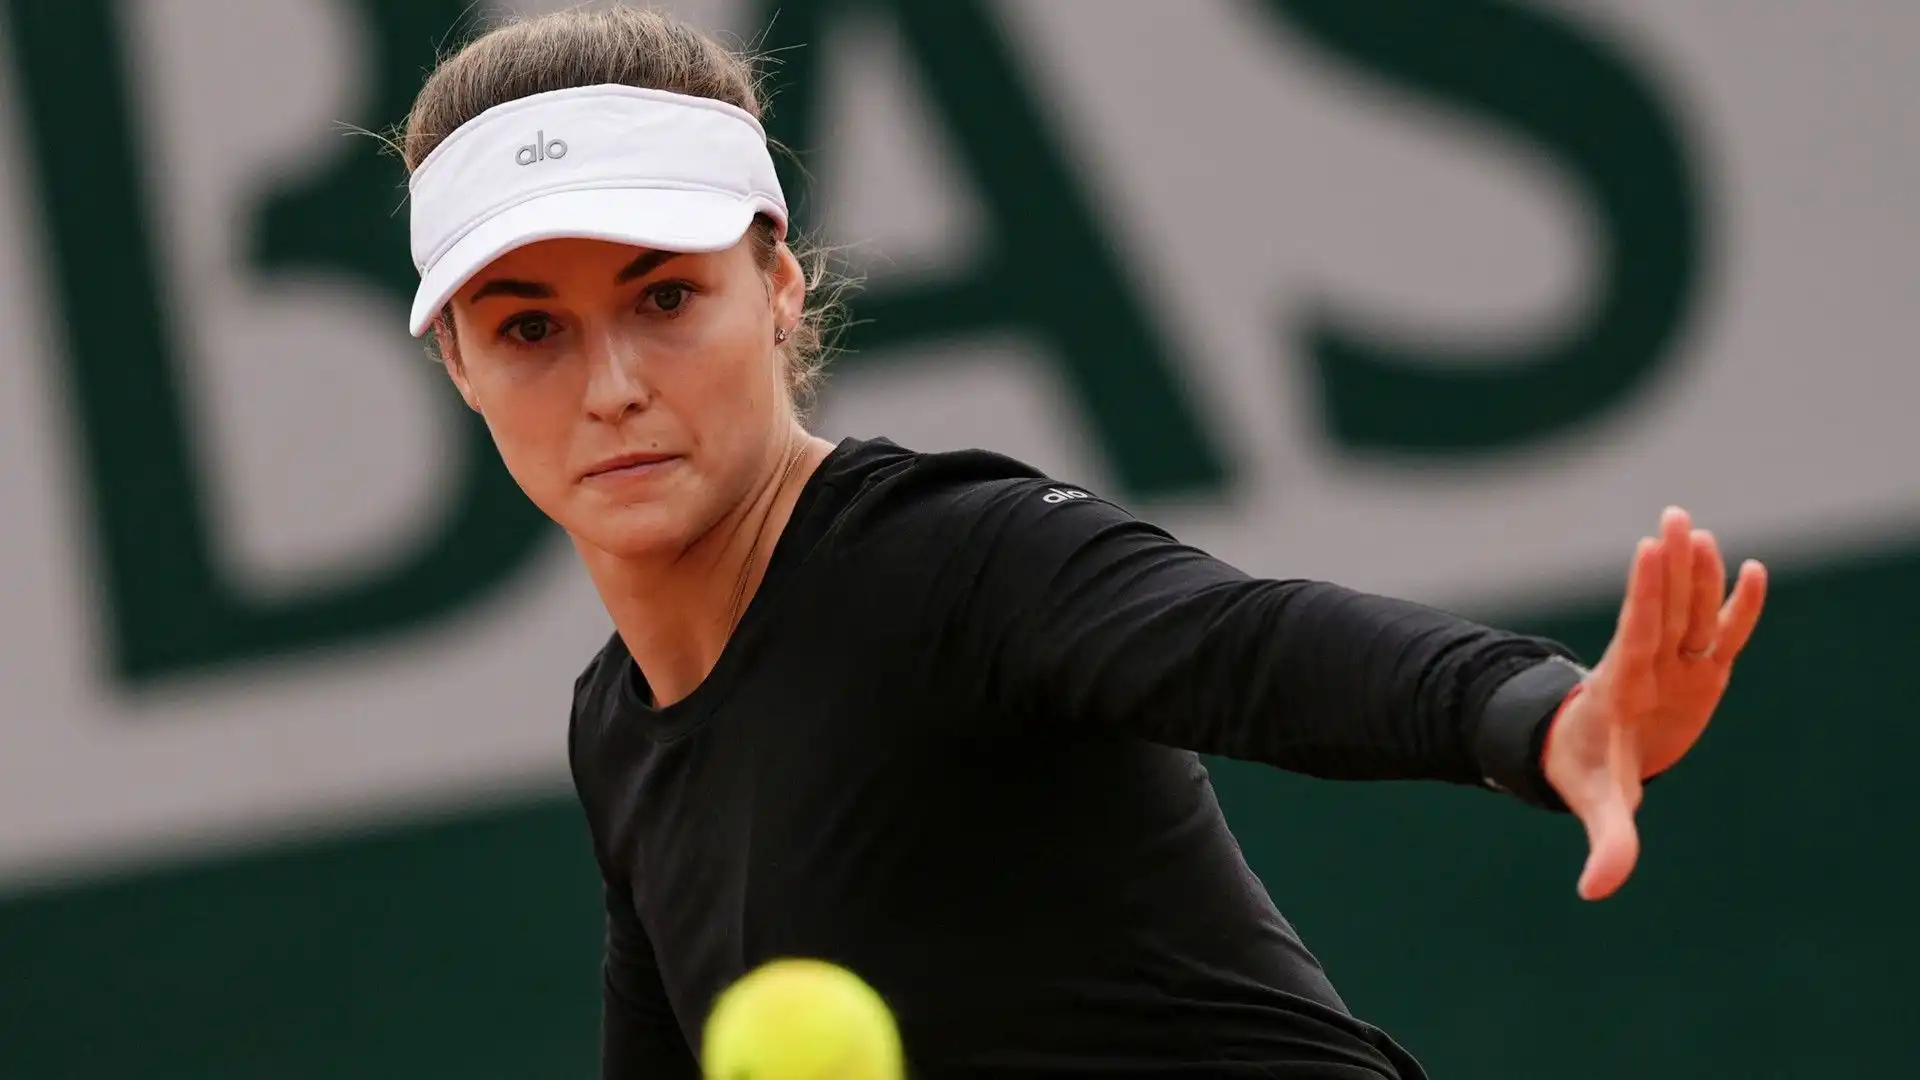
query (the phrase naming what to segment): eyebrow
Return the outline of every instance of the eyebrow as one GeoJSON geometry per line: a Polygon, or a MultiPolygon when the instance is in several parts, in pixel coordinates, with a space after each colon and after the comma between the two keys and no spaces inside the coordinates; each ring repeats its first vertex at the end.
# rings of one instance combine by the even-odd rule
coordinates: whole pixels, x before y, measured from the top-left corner
{"type": "Polygon", "coordinates": [[[680,256],[684,253],[658,250],[649,250],[642,253],[618,273],[615,278],[616,284],[625,284],[647,275],[662,265],[680,256]]]}
{"type": "Polygon", "coordinates": [[[551,288],[540,283],[522,280],[502,278],[495,278],[487,281],[471,294],[468,302],[473,305],[490,296],[501,295],[527,299],[543,299],[553,297],[553,292],[551,288]]]}
{"type": "MultiPolygon", "coordinates": [[[[468,301],[471,305],[491,296],[501,295],[524,299],[550,299],[554,294],[553,288],[543,283],[519,279],[493,278],[480,285],[470,296],[468,301]]],[[[683,253],[649,249],[639,255],[615,275],[615,284],[625,284],[645,276],[671,260],[680,257],[683,253]]]]}

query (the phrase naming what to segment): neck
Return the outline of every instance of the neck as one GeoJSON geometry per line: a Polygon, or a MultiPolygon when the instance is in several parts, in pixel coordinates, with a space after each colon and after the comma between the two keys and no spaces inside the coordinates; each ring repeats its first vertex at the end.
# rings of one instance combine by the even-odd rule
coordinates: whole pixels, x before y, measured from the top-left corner
{"type": "Polygon", "coordinates": [[[644,560],[622,559],[576,542],[581,557],[625,645],[646,677],[656,705],[663,707],[685,698],[711,673],[740,619],[763,580],[771,554],[809,477],[832,450],[832,444],[796,428],[792,439],[783,440],[760,481],[737,506],[684,550],[665,558],[644,560]]]}

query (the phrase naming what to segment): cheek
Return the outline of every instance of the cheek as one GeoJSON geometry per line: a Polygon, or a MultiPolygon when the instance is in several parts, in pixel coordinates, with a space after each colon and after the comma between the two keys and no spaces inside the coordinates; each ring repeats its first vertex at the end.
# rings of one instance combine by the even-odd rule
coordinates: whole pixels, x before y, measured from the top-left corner
{"type": "Polygon", "coordinates": [[[740,302],[710,315],[697,335],[690,335],[671,368],[678,386],[660,388],[672,407],[700,430],[703,439],[758,444],[776,427],[772,422],[784,406],[784,388],[778,359],[771,346],[771,330],[763,330],[765,311],[740,302]]]}
{"type": "Polygon", "coordinates": [[[536,379],[493,371],[474,380],[473,384],[480,411],[508,471],[529,497],[546,508],[547,494],[570,483],[569,441],[579,400],[554,378],[536,379]]]}
{"type": "Polygon", "coordinates": [[[701,381],[697,406],[701,441],[716,459],[716,470],[727,474],[730,487],[750,485],[764,465],[770,440],[781,428],[777,389],[768,374],[764,358],[742,349],[726,357],[724,364],[714,364],[701,381]]]}

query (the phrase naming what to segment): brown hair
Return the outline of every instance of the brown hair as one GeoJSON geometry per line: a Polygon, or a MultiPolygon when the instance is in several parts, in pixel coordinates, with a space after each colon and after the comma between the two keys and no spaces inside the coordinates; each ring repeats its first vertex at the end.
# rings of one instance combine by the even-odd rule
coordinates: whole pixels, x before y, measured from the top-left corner
{"type": "MultiPolygon", "coordinates": [[[[477,36],[438,64],[417,96],[402,129],[393,141],[410,174],[436,147],[462,125],[495,106],[538,93],[593,85],[618,84],[720,100],[762,118],[757,59],[731,50],[707,34],[665,13],[639,8],[615,7],[601,10],[571,9],[539,17],[510,19],[477,36]]],[[[821,378],[832,331],[839,326],[840,296],[849,282],[830,273],[825,250],[804,248],[795,235],[786,241],[800,259],[805,272],[808,297],[804,315],[781,346],[796,406],[804,413],[821,378]]],[[[762,214],[749,231],[761,270],[772,271],[779,253],[775,222],[762,214]]],[[[443,360],[450,356],[451,318],[445,310],[434,324],[435,343],[443,360]]]]}

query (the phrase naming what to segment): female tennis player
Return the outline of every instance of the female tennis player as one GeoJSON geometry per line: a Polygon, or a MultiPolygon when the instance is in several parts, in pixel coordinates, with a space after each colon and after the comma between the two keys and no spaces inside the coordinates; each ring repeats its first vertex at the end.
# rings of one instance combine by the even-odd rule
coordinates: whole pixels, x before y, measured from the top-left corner
{"type": "Polygon", "coordinates": [[[1419,1078],[1422,1068],[1388,1037],[1351,1014],[1242,858],[1197,755],[1218,754],[1330,779],[1423,779],[1489,788],[1583,823],[1590,849],[1577,891],[1592,900],[1617,891],[1635,864],[1641,785],[1685,756],[1709,721],[1763,605],[1764,570],[1748,562],[1729,595],[1716,541],[1673,508],[1634,553],[1615,640],[1589,671],[1558,645],[1322,582],[1256,579],[1184,545],[1106,499],[984,450],[922,454],[881,439],[826,442],[807,433],[801,408],[820,348],[818,292],[788,240],[788,211],[761,126],[752,64],[669,16],[619,10],[565,13],[495,28],[440,64],[422,89],[400,140],[410,173],[412,250],[421,278],[410,329],[433,336],[457,391],[484,419],[517,483],[571,538],[617,629],[574,686],[569,755],[606,887],[603,1073],[610,1080],[695,1076],[697,1036],[717,992],[758,964],[783,955],[829,959],[864,975],[895,1007],[914,1072],[925,1077],[1419,1078]]]}

